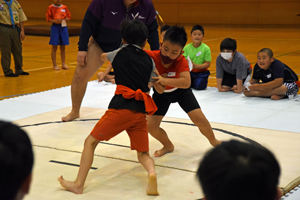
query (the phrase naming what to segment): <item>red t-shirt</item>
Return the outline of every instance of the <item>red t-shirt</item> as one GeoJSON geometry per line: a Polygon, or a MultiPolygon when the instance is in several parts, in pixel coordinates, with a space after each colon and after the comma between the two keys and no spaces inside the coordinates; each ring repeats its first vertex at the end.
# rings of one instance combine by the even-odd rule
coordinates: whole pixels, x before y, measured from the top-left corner
{"type": "MultiPolygon", "coordinates": [[[[177,58],[168,68],[165,68],[161,61],[160,52],[162,50],[149,51],[151,50],[145,50],[146,53],[152,58],[155,63],[155,66],[158,71],[160,75],[165,74],[167,74],[167,77],[170,78],[179,78],[179,74],[182,72],[186,71],[190,72],[189,68],[188,63],[184,56],[182,55],[177,58]]],[[[174,88],[175,87],[167,86],[166,87],[166,91],[167,91],[174,88]]]]}
{"type": "Polygon", "coordinates": [[[52,4],[52,5],[49,6],[47,10],[46,17],[46,19],[49,23],[49,20],[63,19],[62,20],[66,18],[70,18],[71,20],[71,14],[67,7],[68,6],[63,5],[59,6],[56,6],[52,4]]]}

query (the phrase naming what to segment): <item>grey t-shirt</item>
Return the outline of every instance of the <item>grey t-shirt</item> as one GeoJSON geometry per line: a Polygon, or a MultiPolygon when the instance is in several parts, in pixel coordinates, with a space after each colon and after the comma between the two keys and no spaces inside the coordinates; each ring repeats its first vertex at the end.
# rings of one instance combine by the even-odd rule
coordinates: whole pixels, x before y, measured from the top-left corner
{"type": "Polygon", "coordinates": [[[231,62],[229,62],[221,57],[221,55],[218,55],[216,62],[216,77],[219,78],[223,78],[224,74],[224,71],[228,73],[233,75],[235,74],[237,79],[243,80],[244,79],[248,76],[247,75],[251,73],[250,64],[250,63],[245,57],[242,53],[236,51],[236,52],[231,62]]]}

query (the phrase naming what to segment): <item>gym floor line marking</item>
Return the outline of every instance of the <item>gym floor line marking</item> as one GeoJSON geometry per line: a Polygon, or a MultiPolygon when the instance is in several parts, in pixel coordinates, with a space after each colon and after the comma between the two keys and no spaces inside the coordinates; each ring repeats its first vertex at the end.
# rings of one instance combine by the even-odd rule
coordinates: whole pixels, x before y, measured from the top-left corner
{"type": "MultiPolygon", "coordinates": [[[[235,133],[221,129],[217,128],[213,128],[211,129],[216,130],[232,136],[242,139],[252,144],[258,146],[262,146],[259,143],[249,138],[243,136],[236,133],[235,133]]],[[[37,126],[41,125],[57,123],[65,123],[81,121],[97,121],[100,119],[78,119],[80,120],[75,120],[66,122],[60,121],[48,122],[44,122],[35,124],[27,125],[20,126],[21,128],[33,126],[37,126]]],[[[165,123],[169,123],[181,125],[193,126],[197,127],[196,126],[195,124],[180,122],[168,121],[164,121],[164,120],[161,122],[165,123]]],[[[105,144],[113,145],[115,144],[109,143],[102,143],[105,144]]],[[[122,146],[124,145],[120,145],[118,146],[122,146]]]]}
{"type": "MultiPolygon", "coordinates": [[[[45,148],[60,151],[70,152],[73,153],[77,153],[81,154],[83,152],[78,151],[62,149],[57,148],[53,147],[37,145],[32,145],[32,146],[41,148],[45,148]]],[[[98,154],[94,154],[94,156],[99,157],[112,159],[116,160],[129,162],[134,163],[140,163],[137,161],[127,159],[119,158],[108,156],[106,156],[98,154]]],[[[177,170],[182,171],[196,173],[196,171],[192,170],[185,169],[176,167],[168,166],[163,165],[155,164],[155,166],[165,168],[177,170]]],[[[70,163],[70,166],[79,167],[79,165],[78,164],[74,164],[70,163]]],[[[64,164],[67,162],[61,162],[57,164],[64,164]]],[[[67,165],[69,165],[68,162],[67,165]]]]}
{"type": "MultiPolygon", "coordinates": [[[[73,166],[78,167],[81,165],[71,163],[58,161],[52,160],[48,161],[54,163],[59,164],[73,166]]],[[[92,167],[90,169],[95,170],[99,169],[95,167],[92,167]]]]}

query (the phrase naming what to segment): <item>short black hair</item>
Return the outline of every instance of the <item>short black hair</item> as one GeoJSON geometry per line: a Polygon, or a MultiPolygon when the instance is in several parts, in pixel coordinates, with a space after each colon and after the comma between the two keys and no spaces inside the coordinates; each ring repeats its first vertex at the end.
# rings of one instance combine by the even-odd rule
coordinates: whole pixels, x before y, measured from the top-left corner
{"type": "Polygon", "coordinates": [[[234,52],[235,52],[237,48],[237,44],[235,39],[230,38],[225,38],[222,42],[221,41],[220,48],[221,53],[224,49],[231,50],[234,52]]]}
{"type": "Polygon", "coordinates": [[[26,132],[21,129],[16,125],[9,122],[0,121],[0,184],[0,199],[10,200],[14,200],[20,188],[23,183],[29,176],[31,174],[34,160],[31,142],[26,132]]]}
{"type": "Polygon", "coordinates": [[[178,26],[172,26],[166,31],[163,42],[164,41],[168,41],[172,43],[172,44],[176,44],[181,46],[183,48],[185,45],[187,41],[187,35],[185,30],[184,27],[178,26]]]}
{"type": "Polygon", "coordinates": [[[193,27],[191,31],[191,33],[195,30],[200,30],[204,36],[204,28],[200,25],[196,25],[194,26],[193,27]]]}
{"type": "Polygon", "coordinates": [[[160,33],[164,32],[162,31],[167,31],[170,27],[170,25],[165,25],[161,27],[160,33]]]}
{"type": "Polygon", "coordinates": [[[198,169],[197,174],[199,179],[205,196],[207,200],[274,200],[277,195],[277,189],[280,173],[280,167],[274,155],[267,149],[261,146],[254,145],[234,140],[222,143],[207,153],[202,160],[198,169]]]}
{"type": "Polygon", "coordinates": [[[148,30],[145,24],[139,20],[135,20],[124,20],[121,24],[121,35],[124,40],[129,44],[133,44],[143,47],[143,46],[149,35],[148,30]]]}
{"type": "Polygon", "coordinates": [[[258,53],[263,52],[266,53],[271,59],[273,56],[273,51],[269,48],[265,48],[261,49],[258,53]]]}

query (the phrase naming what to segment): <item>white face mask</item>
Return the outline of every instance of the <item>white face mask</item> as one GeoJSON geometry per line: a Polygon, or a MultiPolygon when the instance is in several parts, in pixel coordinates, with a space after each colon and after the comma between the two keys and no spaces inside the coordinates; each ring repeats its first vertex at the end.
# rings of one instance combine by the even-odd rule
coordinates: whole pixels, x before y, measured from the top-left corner
{"type": "Polygon", "coordinates": [[[221,57],[225,59],[226,60],[228,60],[232,58],[232,53],[228,52],[221,52],[221,57]]]}

